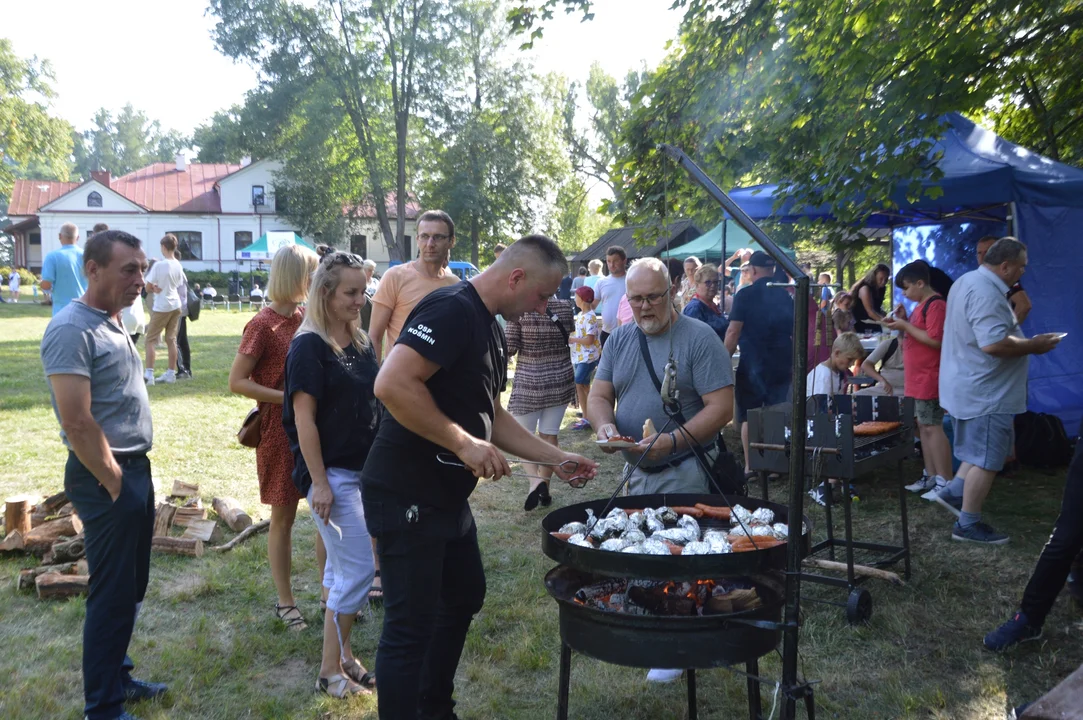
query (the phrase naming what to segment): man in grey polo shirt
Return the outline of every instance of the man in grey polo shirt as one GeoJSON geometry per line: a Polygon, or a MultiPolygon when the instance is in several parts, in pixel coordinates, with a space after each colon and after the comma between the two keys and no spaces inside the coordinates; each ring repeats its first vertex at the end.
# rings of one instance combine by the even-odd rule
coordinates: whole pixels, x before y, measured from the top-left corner
{"type": "Polygon", "coordinates": [[[954,433],[954,454],[962,463],[953,480],[935,496],[936,501],[958,516],[952,532],[953,540],[990,544],[1006,544],[1009,538],[981,521],[981,508],[997,472],[1002,468],[1010,450],[1013,416],[1026,411],[1028,355],[1050,352],[1060,341],[1056,334],[1045,334],[1025,339],[1005,294],[1023,275],[1027,262],[1027,247],[1013,237],[999,239],[987,251],[981,266],[956,280],[948,299],[942,348],[939,384],[940,403],[952,418],[954,433]]]}
{"type": "MultiPolygon", "coordinates": [[[[604,348],[588,401],[587,416],[600,442],[619,435],[643,439],[634,447],[623,451],[629,494],[686,493],[702,494],[712,490],[707,477],[693,454],[691,440],[707,451],[707,459],[713,461],[720,449],[715,445],[720,429],[733,418],[734,399],[732,361],[716,332],[703,322],[677,313],[671,301],[671,285],[667,267],[655,257],[639,260],[627,273],[626,290],[635,323],[617,326],[604,348]],[[675,426],[666,427],[668,419],[659,392],[644,361],[639,338],[644,337],[656,376],[662,381],[667,363],[675,361],[678,400],[685,422],[683,431],[675,426]],[[655,431],[644,427],[649,418],[655,431]],[[632,465],[641,460],[639,467],[631,471],[632,465]]],[[[682,669],[651,669],[647,681],[665,683],[678,681],[682,669]]]]}
{"type": "Polygon", "coordinates": [[[619,435],[642,439],[636,447],[622,451],[630,468],[646,452],[640,467],[631,474],[628,485],[631,494],[678,493],[705,493],[709,485],[689,446],[689,439],[672,425],[647,452],[654,435],[643,436],[645,422],[649,417],[656,431],[662,431],[668,420],[659,394],[642,357],[639,336],[644,334],[657,377],[661,380],[670,357],[676,362],[679,400],[687,432],[702,446],[711,450],[719,432],[733,417],[733,372],[729,354],[715,332],[704,323],[678,314],[669,301],[670,281],[666,266],[655,258],[639,260],[627,274],[627,292],[635,323],[617,327],[604,349],[588,401],[588,417],[600,440],[619,435]]]}
{"type": "Polygon", "coordinates": [[[140,299],[147,261],[138,238],[114,229],[96,234],[87,243],[82,257],[88,284],[86,292],[57,313],[47,327],[40,351],[63,441],[69,450],[65,471],[65,492],[83,523],[90,578],[83,637],[83,672],[86,718],[94,720],[130,719],[123,702],[158,697],[166,691],[165,685],[135,680],[129,675],[133,665],[126,655],[135,620],[147,587],[155,504],[148,453],[152,444],[151,416],[140,356],[121,322],[120,312],[140,299]]]}

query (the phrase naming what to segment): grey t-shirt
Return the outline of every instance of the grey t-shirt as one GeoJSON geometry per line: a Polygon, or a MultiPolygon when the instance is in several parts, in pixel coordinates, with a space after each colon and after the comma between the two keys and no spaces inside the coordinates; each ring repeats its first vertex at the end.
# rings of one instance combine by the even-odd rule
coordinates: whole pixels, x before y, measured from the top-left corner
{"type": "MultiPolygon", "coordinates": [[[[701,396],[734,384],[731,357],[714,330],[704,323],[679,314],[673,326],[667,333],[647,337],[649,350],[656,374],[661,380],[671,352],[677,364],[677,379],[681,409],[686,420],[691,420],[704,406],[701,396]]],[[[656,429],[660,432],[668,421],[658,392],[643,361],[638,338],[639,330],[635,323],[618,327],[610,336],[604,347],[595,379],[610,382],[614,385],[617,406],[615,415],[618,431],[637,440],[641,439],[643,426],[647,418],[651,418],[656,429]]],[[[638,458],[624,452],[626,461],[634,464],[638,458]]],[[[665,459],[661,465],[684,456],[680,455],[665,459]]]]}
{"type": "Polygon", "coordinates": [[[939,385],[939,402],[955,418],[965,420],[993,414],[1020,414],[1027,410],[1027,378],[1029,357],[999,358],[985,353],[981,348],[997,343],[1009,335],[1024,338],[1006,295],[1009,287],[985,266],[962,275],[953,285],[947,303],[941,354],[939,385]]]}
{"type": "MultiPolygon", "coordinates": [[[[77,299],[56,314],[47,327],[41,344],[41,357],[47,378],[53,375],[78,375],[90,378],[92,416],[102,429],[113,453],[136,453],[149,451],[153,441],[151,415],[148,395],[143,378],[143,364],[137,349],[124,329],[102,311],[91,308],[77,299]]],[[[53,387],[50,380],[50,392],[55,415],[60,419],[53,387]]],[[[72,447],[62,430],[61,437],[66,446],[72,447]]]]}

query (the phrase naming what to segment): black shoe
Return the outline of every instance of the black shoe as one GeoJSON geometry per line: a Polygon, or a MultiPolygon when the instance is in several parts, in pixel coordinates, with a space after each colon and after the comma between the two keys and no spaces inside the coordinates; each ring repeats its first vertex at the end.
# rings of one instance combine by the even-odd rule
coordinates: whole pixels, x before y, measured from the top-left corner
{"type": "Polygon", "coordinates": [[[549,507],[552,503],[552,498],[550,492],[548,483],[544,483],[538,487],[541,490],[539,500],[540,498],[540,504],[544,507],[549,507]]]}
{"type": "MultiPolygon", "coordinates": [[[[546,483],[542,483],[529,493],[524,503],[524,511],[533,511],[543,500],[543,495],[549,497],[548,488],[546,483]]],[[[551,502],[551,497],[548,501],[551,502]]]]}
{"type": "Polygon", "coordinates": [[[168,689],[167,685],[163,683],[154,683],[133,679],[124,686],[125,700],[128,702],[133,702],[157,699],[166,693],[168,689]]]}

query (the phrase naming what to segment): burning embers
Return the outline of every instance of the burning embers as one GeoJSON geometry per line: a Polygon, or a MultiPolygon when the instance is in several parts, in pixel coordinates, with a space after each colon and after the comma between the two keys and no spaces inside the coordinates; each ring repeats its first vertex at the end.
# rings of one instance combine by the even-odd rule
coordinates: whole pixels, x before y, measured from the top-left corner
{"type": "Polygon", "coordinates": [[[726,578],[678,582],[671,581],[608,579],[580,588],[573,597],[574,602],[600,611],[638,615],[671,616],[687,616],[731,614],[761,607],[763,603],[753,582],[740,578],[726,578]]]}
{"type": "Polygon", "coordinates": [[[693,507],[666,507],[629,510],[615,508],[599,520],[588,508],[586,522],[569,522],[552,535],[573,545],[614,552],[661,555],[706,555],[767,549],[786,542],[788,527],[782,523],[774,523],[774,514],[768,507],[750,511],[738,504],[732,508],[697,505],[693,507]]]}

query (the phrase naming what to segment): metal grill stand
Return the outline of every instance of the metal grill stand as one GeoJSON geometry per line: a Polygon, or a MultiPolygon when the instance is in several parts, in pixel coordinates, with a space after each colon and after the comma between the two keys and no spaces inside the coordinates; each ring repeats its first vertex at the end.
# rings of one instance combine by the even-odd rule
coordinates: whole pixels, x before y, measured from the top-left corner
{"type": "MultiPolygon", "coordinates": [[[[846,589],[849,594],[845,603],[831,603],[845,608],[848,621],[853,624],[867,621],[872,615],[872,596],[861,584],[868,578],[854,572],[855,564],[881,568],[903,561],[905,578],[910,579],[910,548],[903,462],[911,453],[914,427],[914,403],[912,399],[881,396],[821,396],[811,398],[807,408],[819,410],[795,426],[789,407],[782,405],[749,411],[750,467],[765,477],[768,472],[785,473],[793,447],[792,440],[799,434],[806,439],[806,451],[812,459],[805,467],[805,476],[814,484],[824,478],[843,480],[844,538],[838,538],[834,531],[832,493],[826,493],[825,519],[827,539],[812,546],[809,557],[823,556],[835,562],[837,547],[845,554],[845,578],[802,570],[802,579],[846,589]],[[850,481],[892,465],[896,466],[902,545],[857,541],[853,539],[850,481]],[[852,427],[866,421],[900,422],[902,426],[891,432],[874,436],[854,436],[852,427]]],[[[802,480],[791,484],[803,491],[806,485],[802,480]]],[[[766,500],[767,490],[765,480],[763,490],[766,500]]]]}

